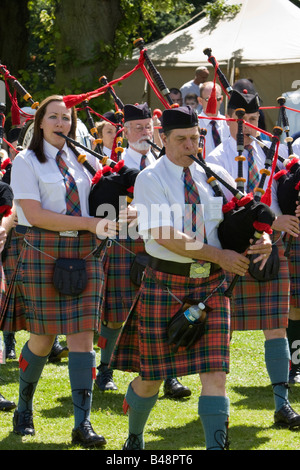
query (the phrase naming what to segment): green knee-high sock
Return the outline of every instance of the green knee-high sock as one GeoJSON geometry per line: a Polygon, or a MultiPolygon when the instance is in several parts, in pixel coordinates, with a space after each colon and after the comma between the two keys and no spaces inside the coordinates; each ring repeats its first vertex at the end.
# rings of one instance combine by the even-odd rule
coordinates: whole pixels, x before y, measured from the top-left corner
{"type": "Polygon", "coordinates": [[[300,360],[299,350],[300,342],[300,320],[289,320],[287,331],[287,335],[289,346],[292,364],[295,366],[299,366],[300,360]]]}
{"type": "MultiPolygon", "coordinates": [[[[135,436],[138,440],[140,449],[144,449],[144,430],[148,417],[158,398],[158,394],[148,398],[144,398],[137,395],[132,387],[130,383],[125,397],[124,403],[129,406],[128,410],[129,418],[129,436],[135,436]]],[[[128,438],[127,445],[127,450],[130,450],[130,442],[128,438]]]]}
{"type": "Polygon", "coordinates": [[[92,394],[95,365],[95,351],[89,352],[69,352],[69,373],[74,410],[75,430],[85,419],[89,420],[92,401],[92,394]]]}
{"type": "Polygon", "coordinates": [[[287,386],[289,374],[290,354],[288,342],[286,338],[278,338],[265,341],[265,358],[266,366],[273,388],[273,392],[275,404],[275,411],[279,411],[284,404],[288,402],[288,386],[287,386]]]}
{"type": "Polygon", "coordinates": [[[227,438],[229,414],[230,402],[227,397],[219,396],[200,396],[198,403],[198,411],[202,424],[204,430],[207,450],[224,450],[228,444],[227,438]]]}
{"type": "Polygon", "coordinates": [[[104,364],[108,365],[111,359],[112,354],[117,340],[122,328],[123,327],[121,327],[117,329],[108,328],[107,326],[102,323],[101,326],[99,344],[101,348],[101,363],[104,364]]]}
{"type": "Polygon", "coordinates": [[[28,346],[28,341],[23,347],[19,360],[20,380],[19,388],[19,392],[18,411],[21,412],[33,409],[33,396],[37,386],[38,382],[48,358],[48,355],[44,357],[37,356],[31,352],[28,346]]]}

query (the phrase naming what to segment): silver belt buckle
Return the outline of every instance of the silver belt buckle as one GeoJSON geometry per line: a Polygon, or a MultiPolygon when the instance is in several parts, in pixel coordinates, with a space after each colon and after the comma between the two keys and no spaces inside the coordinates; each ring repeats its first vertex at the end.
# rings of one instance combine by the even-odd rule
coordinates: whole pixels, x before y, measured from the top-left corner
{"type": "Polygon", "coordinates": [[[209,277],[210,274],[211,264],[212,263],[208,262],[203,264],[197,263],[192,263],[190,267],[190,272],[189,277],[192,278],[205,278],[209,277]]]}
{"type": "Polygon", "coordinates": [[[78,231],[61,231],[63,232],[59,232],[59,235],[63,237],[74,237],[72,238],[78,237],[78,231]]]}

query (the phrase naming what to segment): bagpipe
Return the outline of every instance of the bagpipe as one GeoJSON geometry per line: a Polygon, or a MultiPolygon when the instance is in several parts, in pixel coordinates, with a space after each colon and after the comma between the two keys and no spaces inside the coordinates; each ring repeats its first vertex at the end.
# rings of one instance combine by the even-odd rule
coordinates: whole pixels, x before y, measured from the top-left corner
{"type": "MultiPolygon", "coordinates": [[[[299,157],[294,154],[292,145],[293,139],[289,133],[290,129],[285,106],[286,99],[282,95],[276,99],[279,106],[279,122],[286,136],[284,140],[287,146],[289,158],[287,159],[278,155],[278,160],[283,164],[284,168],[280,170],[277,166],[273,178],[277,183],[277,194],[278,204],[283,214],[294,215],[298,203],[300,203],[300,168],[299,157]]],[[[226,95],[229,97],[232,89],[227,79],[221,70],[217,61],[212,55],[212,50],[208,48],[203,51],[205,55],[207,55],[209,62],[214,66],[216,75],[217,75],[221,86],[226,95]]],[[[285,252],[285,256],[289,256],[290,249],[293,237],[289,236],[285,252]]],[[[260,139],[256,139],[267,155],[269,151],[267,146],[260,139]]],[[[258,192],[261,188],[257,188],[258,192]]],[[[266,168],[266,175],[268,171],[266,168]]],[[[256,195],[257,200],[258,195],[256,195]]]]}
{"type": "MultiPolygon", "coordinates": [[[[278,171],[274,177],[278,184],[277,191],[278,204],[283,214],[294,215],[297,207],[297,202],[300,203],[300,170],[299,157],[294,154],[292,145],[293,139],[289,134],[289,124],[285,107],[285,98],[281,96],[277,100],[280,106],[279,111],[279,116],[281,120],[286,137],[285,139],[288,149],[288,159],[283,160],[284,169],[278,171]]],[[[286,246],[285,256],[289,257],[293,239],[293,235],[289,235],[286,246]]]]}
{"type": "MultiPolygon", "coordinates": [[[[242,184],[245,182],[240,169],[238,177],[241,189],[235,188],[230,185],[212,170],[206,163],[202,155],[202,146],[200,146],[197,158],[189,156],[203,168],[208,178],[207,181],[211,186],[216,197],[223,197],[223,219],[218,228],[218,237],[223,249],[230,249],[243,254],[249,247],[251,243],[255,244],[265,232],[271,235],[272,231],[271,227],[275,219],[275,215],[268,205],[261,201],[261,197],[255,198],[252,193],[245,194],[242,184]],[[219,182],[233,194],[232,200],[228,201],[220,187],[219,182]]],[[[267,280],[273,278],[277,275],[279,265],[276,247],[268,259],[263,271],[259,270],[257,264],[253,262],[255,255],[251,255],[250,260],[249,272],[256,280],[267,280]]],[[[278,146],[278,131],[276,127],[274,134],[265,167],[269,167],[269,162],[273,160],[276,145],[278,146]]],[[[224,294],[228,297],[231,297],[239,276],[237,274],[224,294]]],[[[266,173],[262,171],[259,194],[261,195],[266,173]]],[[[237,139],[240,147],[242,144],[242,136],[240,135],[237,139]]],[[[200,136],[205,134],[206,130],[200,130],[200,136]]],[[[241,133],[241,127],[237,132],[241,133]]]]}
{"type": "MultiPolygon", "coordinates": [[[[78,162],[82,164],[89,172],[92,176],[92,185],[89,196],[89,212],[91,216],[97,217],[99,212],[100,205],[110,205],[114,208],[116,216],[118,216],[120,203],[120,198],[124,197],[129,203],[133,198],[133,191],[135,180],[140,170],[129,168],[124,164],[124,159],[117,162],[86,147],[82,144],[71,138],[59,132],[56,133],[68,141],[70,147],[76,155],[78,162]],[[90,154],[99,159],[103,167],[97,171],[88,161],[86,155],[79,152],[76,147],[80,147],[90,154]]],[[[102,213],[100,217],[106,217],[102,213]]]]}

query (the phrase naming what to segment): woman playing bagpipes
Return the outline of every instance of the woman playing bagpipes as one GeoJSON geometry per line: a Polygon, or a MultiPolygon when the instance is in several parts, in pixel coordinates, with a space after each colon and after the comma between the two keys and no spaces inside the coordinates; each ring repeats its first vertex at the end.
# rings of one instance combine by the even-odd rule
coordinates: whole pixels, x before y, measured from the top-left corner
{"type": "MultiPolygon", "coordinates": [[[[276,185],[272,185],[272,201],[271,208],[277,216],[272,226],[275,233],[273,237],[278,250],[277,258],[278,268],[273,275],[271,280],[258,280],[248,273],[239,279],[233,291],[233,300],[231,306],[231,330],[263,330],[265,337],[265,363],[273,388],[275,407],[274,419],[276,424],[291,427],[300,426],[300,416],[292,409],[288,400],[288,384],[290,356],[288,342],[286,336],[286,328],[288,324],[289,306],[289,273],[283,245],[280,235],[281,231],[297,236],[299,232],[297,216],[282,215],[277,202],[276,185]]],[[[228,104],[227,118],[237,118],[237,111],[242,108],[245,112],[243,120],[250,124],[243,126],[243,140],[244,148],[239,157],[237,157],[237,120],[228,121],[231,136],[207,157],[207,162],[219,164],[235,177],[238,184],[245,183],[245,191],[258,195],[257,189],[260,181],[260,171],[265,171],[266,156],[258,144],[250,139],[250,134],[254,135],[258,126],[259,112],[259,96],[246,89],[242,92],[233,89],[228,104]],[[239,171],[242,166],[242,175],[239,171]]]]}
{"type": "MultiPolygon", "coordinates": [[[[20,370],[19,399],[13,422],[14,432],[20,435],[33,435],[35,431],[33,421],[33,399],[36,387],[57,334],[66,335],[69,352],[69,372],[74,410],[74,428],[72,432],[72,441],[85,447],[106,445],[105,437],[95,433],[90,422],[90,415],[95,364],[95,354],[93,350],[93,334],[98,330],[99,314],[102,298],[104,277],[102,263],[92,255],[97,246],[97,237],[115,236],[117,232],[117,224],[112,221],[89,216],[88,200],[91,186],[91,175],[77,159],[68,143],[57,132],[75,138],[76,114],[75,108],[67,108],[61,96],[55,95],[44,99],[36,113],[33,136],[29,148],[20,152],[15,158],[11,177],[18,217],[18,228],[24,235],[24,241],[16,267],[14,277],[2,308],[1,329],[11,331],[26,330],[30,332],[30,339],[23,347],[19,363],[20,370]]],[[[93,165],[97,166],[96,158],[89,156],[93,165]]]]}
{"type": "MultiPolygon", "coordinates": [[[[199,373],[202,387],[198,410],[204,429],[207,448],[219,450],[226,448],[229,410],[229,401],[225,391],[226,375],[229,371],[229,300],[224,294],[227,285],[224,270],[244,276],[250,262],[244,255],[231,250],[222,250],[218,237],[217,228],[222,219],[222,197],[216,198],[200,165],[192,161],[191,156],[197,156],[199,138],[197,114],[189,106],[164,110],[162,117],[162,138],[166,153],[138,175],[135,185],[135,202],[138,212],[139,232],[143,237],[149,259],[138,294],[116,345],[112,367],[121,370],[140,373],[129,385],[124,402],[124,411],[129,413],[129,434],[124,448],[128,450],[144,448],[144,429],[150,413],[156,402],[160,385],[168,377],[181,376],[199,373]],[[203,302],[207,325],[201,331],[201,322],[197,323],[195,340],[186,343],[182,341],[193,328],[191,324],[186,324],[184,312],[188,305],[203,302]],[[180,334],[182,328],[178,328],[179,338],[174,341],[168,325],[176,318],[185,325],[185,331],[180,334]],[[190,207],[199,209],[204,205],[204,225],[202,212],[188,212],[190,207]],[[190,222],[199,226],[194,233],[190,222]]],[[[257,263],[262,261],[270,251],[271,243],[262,243],[251,247],[252,252],[259,253],[257,263]]],[[[234,186],[234,181],[226,171],[219,167],[218,172],[234,186]]]]}

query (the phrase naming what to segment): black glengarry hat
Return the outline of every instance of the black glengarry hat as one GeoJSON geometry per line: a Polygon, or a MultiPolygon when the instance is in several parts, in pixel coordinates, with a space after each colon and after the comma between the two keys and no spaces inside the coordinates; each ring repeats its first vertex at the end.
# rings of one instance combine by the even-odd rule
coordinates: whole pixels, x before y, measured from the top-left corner
{"type": "Polygon", "coordinates": [[[118,121],[114,112],[112,111],[108,111],[104,113],[103,116],[105,118],[111,122],[117,124],[118,122],[118,121]]]}
{"type": "Polygon", "coordinates": [[[124,122],[126,122],[134,120],[138,120],[147,119],[152,117],[151,109],[149,107],[147,103],[144,103],[140,104],[126,104],[124,107],[124,122]]]}
{"type": "Polygon", "coordinates": [[[198,126],[198,117],[194,109],[188,105],[164,110],[161,119],[161,123],[163,132],[175,129],[189,128],[193,127],[198,126]]]}
{"type": "Polygon", "coordinates": [[[247,89],[245,89],[241,92],[235,89],[233,89],[231,93],[230,98],[228,104],[228,109],[234,109],[243,108],[247,114],[255,113],[255,112],[259,111],[260,103],[259,95],[256,93],[249,93],[247,89]]]}

